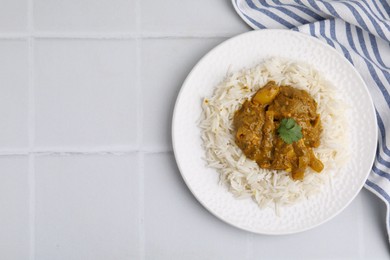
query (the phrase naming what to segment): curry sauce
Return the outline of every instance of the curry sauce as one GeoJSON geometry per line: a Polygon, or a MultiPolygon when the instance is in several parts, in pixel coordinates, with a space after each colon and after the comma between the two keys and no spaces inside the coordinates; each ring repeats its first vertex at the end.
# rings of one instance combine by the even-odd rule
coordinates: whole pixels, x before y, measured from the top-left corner
{"type": "Polygon", "coordinates": [[[290,86],[277,86],[275,82],[269,81],[265,86],[255,93],[251,99],[245,101],[240,109],[235,113],[233,121],[235,132],[235,142],[249,159],[255,160],[261,168],[279,170],[284,170],[291,173],[293,180],[303,180],[306,167],[310,167],[317,172],[321,172],[324,167],[323,163],[316,157],[312,149],[320,146],[320,137],[322,130],[320,115],[317,112],[317,103],[306,91],[297,89],[290,86]],[[292,117],[302,130],[302,138],[292,143],[287,143],[278,135],[277,131],[283,119],[292,117]]]}

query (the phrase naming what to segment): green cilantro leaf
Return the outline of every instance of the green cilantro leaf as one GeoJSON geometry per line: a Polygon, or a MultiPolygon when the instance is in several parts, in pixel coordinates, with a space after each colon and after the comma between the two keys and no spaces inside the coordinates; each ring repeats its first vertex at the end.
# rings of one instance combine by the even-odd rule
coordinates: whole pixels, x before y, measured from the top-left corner
{"type": "Polygon", "coordinates": [[[278,129],[277,131],[279,135],[285,143],[290,144],[301,139],[302,137],[302,128],[298,125],[294,119],[290,118],[285,118],[283,119],[282,119],[278,129]]]}

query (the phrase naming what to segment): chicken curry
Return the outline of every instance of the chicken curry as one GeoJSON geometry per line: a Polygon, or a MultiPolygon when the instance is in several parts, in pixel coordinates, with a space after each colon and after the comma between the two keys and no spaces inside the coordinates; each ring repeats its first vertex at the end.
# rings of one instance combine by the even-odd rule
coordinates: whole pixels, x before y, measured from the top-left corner
{"type": "Polygon", "coordinates": [[[321,172],[324,167],[323,163],[316,157],[312,149],[320,146],[320,135],[322,131],[320,116],[317,112],[317,105],[315,101],[306,91],[297,89],[290,86],[278,86],[275,82],[271,81],[254,94],[250,100],[246,100],[240,109],[235,113],[233,121],[235,132],[235,142],[249,159],[255,160],[261,168],[279,170],[284,170],[291,173],[291,177],[295,180],[302,180],[307,166],[317,172],[321,172]]]}

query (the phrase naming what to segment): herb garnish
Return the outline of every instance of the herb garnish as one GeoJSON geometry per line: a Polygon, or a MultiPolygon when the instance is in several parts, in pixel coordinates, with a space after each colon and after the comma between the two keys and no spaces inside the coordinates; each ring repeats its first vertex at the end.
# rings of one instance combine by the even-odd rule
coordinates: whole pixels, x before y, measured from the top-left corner
{"type": "Polygon", "coordinates": [[[301,139],[302,137],[302,128],[298,125],[294,119],[290,118],[285,118],[283,119],[282,119],[279,127],[277,131],[279,135],[285,143],[290,144],[301,139]]]}

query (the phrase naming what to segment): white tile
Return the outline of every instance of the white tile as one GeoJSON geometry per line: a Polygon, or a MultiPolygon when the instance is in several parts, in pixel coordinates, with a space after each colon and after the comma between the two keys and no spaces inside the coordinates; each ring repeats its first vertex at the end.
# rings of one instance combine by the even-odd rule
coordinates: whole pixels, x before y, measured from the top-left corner
{"type": "Polygon", "coordinates": [[[155,39],[142,41],[141,55],[141,81],[143,100],[143,145],[145,149],[150,150],[156,149],[161,150],[172,150],[171,139],[171,123],[173,108],[177,95],[184,80],[192,68],[205,53],[225,39],[155,39]]]}
{"type": "Polygon", "coordinates": [[[98,155],[60,156],[38,157],[36,161],[36,168],[35,172],[36,178],[36,259],[43,260],[73,260],[92,259],[96,260],[117,259],[135,259],[139,256],[138,215],[138,199],[137,154],[123,156],[98,155]]]}
{"type": "Polygon", "coordinates": [[[359,212],[359,202],[356,200],[332,220],[313,229],[296,234],[280,236],[271,236],[253,235],[251,243],[251,257],[255,258],[256,256],[261,255],[266,259],[345,259],[359,259],[360,254],[359,249],[359,240],[358,221],[356,217],[359,212]]]}
{"type": "Polygon", "coordinates": [[[217,34],[226,33],[236,34],[248,31],[250,30],[243,20],[238,16],[229,0],[196,0],[167,0],[163,1],[143,0],[141,3],[141,28],[147,31],[155,32],[180,33],[204,33],[204,32],[217,34]]]}
{"type": "Polygon", "coordinates": [[[192,195],[183,181],[177,168],[172,153],[167,154],[158,154],[145,156],[144,176],[145,180],[145,248],[146,259],[245,259],[246,252],[247,240],[249,233],[230,226],[219,220],[200,205],[192,195]]]}
{"type": "Polygon", "coordinates": [[[39,31],[53,31],[76,32],[125,32],[134,31],[136,27],[135,22],[135,1],[129,0],[85,0],[81,1],[77,0],[53,0],[49,1],[43,0],[34,0],[34,21],[35,29],[39,31]]]}
{"type": "Polygon", "coordinates": [[[30,234],[29,229],[29,196],[28,173],[28,161],[26,157],[0,157],[0,231],[0,251],[1,259],[10,259],[21,260],[28,259],[29,253],[29,238],[30,234]]]}
{"type": "Polygon", "coordinates": [[[0,112],[0,146],[2,149],[13,148],[20,148],[28,145],[28,61],[28,50],[27,43],[23,41],[13,40],[0,41],[0,112]]]}
{"type": "Polygon", "coordinates": [[[382,200],[368,190],[363,189],[360,193],[357,199],[360,201],[360,210],[356,217],[358,218],[359,222],[360,237],[361,237],[359,248],[362,253],[362,259],[374,259],[378,260],[383,259],[389,259],[390,251],[388,243],[389,241],[388,235],[386,229],[386,219],[386,205],[382,200]]]}
{"type": "Polygon", "coordinates": [[[0,32],[19,32],[26,31],[27,27],[28,7],[28,0],[2,0],[0,10],[0,32]]]}
{"type": "Polygon", "coordinates": [[[117,40],[40,40],[36,42],[35,55],[35,78],[36,128],[36,144],[40,146],[76,146],[135,145],[137,136],[136,116],[137,112],[135,78],[135,45],[134,41],[117,40]]]}

